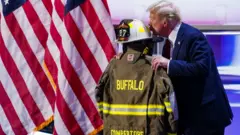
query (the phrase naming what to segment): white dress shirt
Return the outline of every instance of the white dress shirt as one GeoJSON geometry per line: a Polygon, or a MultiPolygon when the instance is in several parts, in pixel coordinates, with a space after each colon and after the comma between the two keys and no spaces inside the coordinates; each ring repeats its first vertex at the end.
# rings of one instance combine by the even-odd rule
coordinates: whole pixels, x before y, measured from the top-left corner
{"type": "MultiPolygon", "coordinates": [[[[179,30],[181,26],[181,23],[178,23],[175,27],[171,32],[169,36],[168,37],[168,38],[171,43],[171,47],[170,52],[171,50],[170,55],[170,60],[172,59],[172,55],[176,40],[179,30]]],[[[167,68],[167,73],[169,73],[169,67],[170,61],[169,61],[167,68]]]]}
{"type": "MultiPolygon", "coordinates": [[[[181,23],[180,23],[178,24],[177,24],[168,37],[168,39],[169,39],[171,43],[170,56],[170,60],[168,64],[167,71],[168,74],[169,72],[169,65],[172,58],[172,55],[176,40],[179,30],[181,26],[181,23]]],[[[178,112],[177,103],[176,99],[175,92],[169,94],[171,95],[169,96],[172,110],[173,110],[174,115],[174,119],[177,120],[178,120],[178,112]]]]}

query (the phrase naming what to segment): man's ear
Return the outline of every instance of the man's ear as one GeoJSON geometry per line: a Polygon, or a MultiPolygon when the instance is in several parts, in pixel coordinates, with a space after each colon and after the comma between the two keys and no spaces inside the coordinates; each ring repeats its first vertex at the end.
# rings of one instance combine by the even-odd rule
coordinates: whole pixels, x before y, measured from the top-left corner
{"type": "Polygon", "coordinates": [[[164,28],[166,28],[168,24],[168,22],[167,18],[164,18],[160,21],[162,21],[162,24],[164,28]]]}
{"type": "Polygon", "coordinates": [[[166,28],[168,24],[167,20],[165,18],[163,22],[163,27],[165,27],[166,28]]]}

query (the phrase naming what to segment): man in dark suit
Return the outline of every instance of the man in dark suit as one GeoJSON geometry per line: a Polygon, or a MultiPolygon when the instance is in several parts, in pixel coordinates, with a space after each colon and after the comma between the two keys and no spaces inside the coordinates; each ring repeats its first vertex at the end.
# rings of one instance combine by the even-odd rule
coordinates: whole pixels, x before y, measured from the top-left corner
{"type": "Polygon", "coordinates": [[[166,68],[169,76],[173,84],[178,105],[179,119],[179,135],[224,135],[224,130],[231,122],[233,115],[222,83],[217,69],[213,52],[206,38],[200,31],[193,27],[182,22],[177,7],[169,1],[163,0],[152,5],[147,9],[150,13],[150,25],[154,34],[156,34],[168,38],[164,50],[163,56],[154,57],[152,61],[152,68],[156,70],[159,66],[166,68]]]}

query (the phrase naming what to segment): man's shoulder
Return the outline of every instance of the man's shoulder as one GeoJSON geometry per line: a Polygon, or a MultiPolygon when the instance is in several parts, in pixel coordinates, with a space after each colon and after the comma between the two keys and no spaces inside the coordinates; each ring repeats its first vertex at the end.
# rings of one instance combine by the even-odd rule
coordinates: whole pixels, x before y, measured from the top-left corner
{"type": "Polygon", "coordinates": [[[182,22],[181,26],[183,29],[185,34],[186,34],[199,33],[197,34],[203,33],[201,31],[193,26],[186,23],[182,22]]]}
{"type": "Polygon", "coordinates": [[[203,33],[198,29],[186,23],[182,23],[181,25],[183,25],[180,27],[184,28],[182,30],[184,31],[184,35],[188,37],[195,38],[193,37],[203,36],[203,33]]]}

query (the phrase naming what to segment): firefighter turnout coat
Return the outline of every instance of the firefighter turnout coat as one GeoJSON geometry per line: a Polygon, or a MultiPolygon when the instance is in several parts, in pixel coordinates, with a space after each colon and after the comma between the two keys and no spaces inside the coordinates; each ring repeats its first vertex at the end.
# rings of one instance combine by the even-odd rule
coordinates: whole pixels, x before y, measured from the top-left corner
{"type": "Polygon", "coordinates": [[[165,135],[176,132],[177,128],[177,122],[174,118],[173,112],[169,98],[170,93],[173,91],[173,87],[169,78],[165,70],[164,69],[160,69],[156,71],[152,70],[151,63],[142,56],[141,52],[131,50],[124,53],[120,59],[113,58],[110,62],[102,76],[96,88],[96,97],[100,114],[104,122],[104,126],[103,133],[105,135],[165,135]]]}

